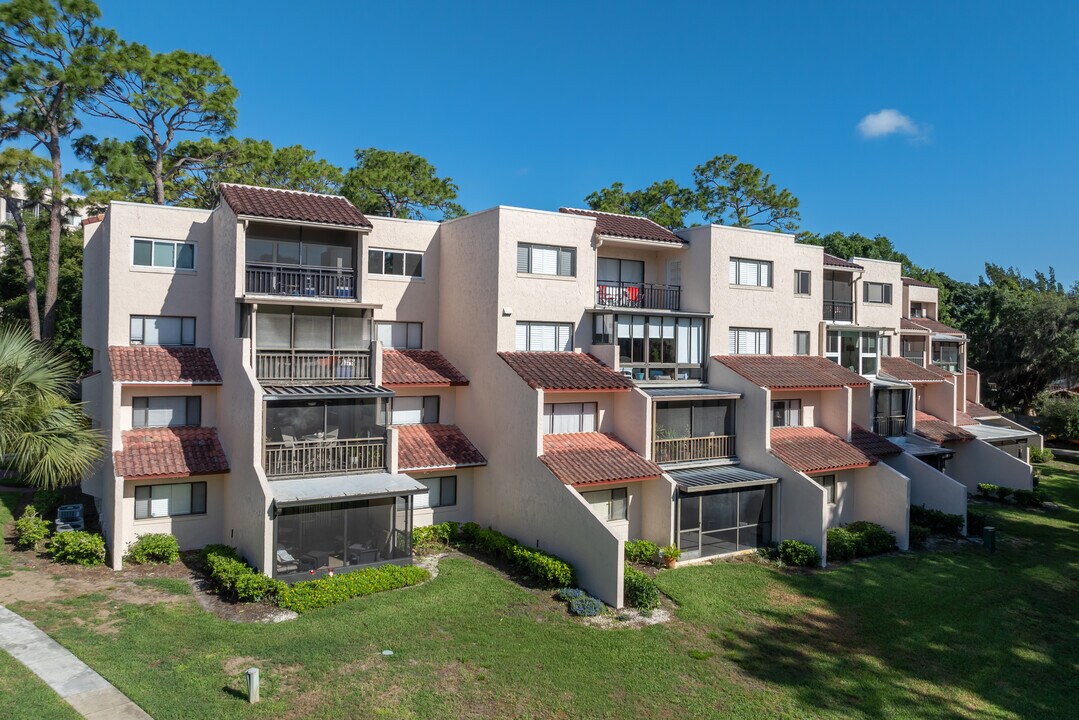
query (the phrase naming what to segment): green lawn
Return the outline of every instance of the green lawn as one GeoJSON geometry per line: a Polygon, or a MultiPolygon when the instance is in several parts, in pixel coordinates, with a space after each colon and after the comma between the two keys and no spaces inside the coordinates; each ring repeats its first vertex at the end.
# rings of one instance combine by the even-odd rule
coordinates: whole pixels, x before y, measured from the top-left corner
{"type": "Polygon", "coordinates": [[[350,717],[425,718],[460,717],[580,718],[683,717],[979,718],[1060,717],[1074,712],[1079,675],[1079,467],[1055,463],[1044,470],[1044,484],[1062,508],[1054,514],[993,505],[985,507],[1004,536],[993,557],[974,546],[880,558],[831,570],[800,573],[744,561],[662,572],[660,584],[680,605],[674,623],[642,629],[601,630],[576,623],[554,604],[507,581],[469,559],[443,560],[439,577],[426,585],[358,600],[274,626],[229,623],[201,610],[193,599],[146,606],[123,603],[103,594],[15,608],[63,643],[157,718],[350,717]],[[249,706],[241,693],[243,670],[253,664],[263,670],[262,704],[249,706]]]}
{"type": "Polygon", "coordinates": [[[33,673],[7,653],[0,649],[0,715],[6,720],[76,720],[82,717],[33,673]]]}

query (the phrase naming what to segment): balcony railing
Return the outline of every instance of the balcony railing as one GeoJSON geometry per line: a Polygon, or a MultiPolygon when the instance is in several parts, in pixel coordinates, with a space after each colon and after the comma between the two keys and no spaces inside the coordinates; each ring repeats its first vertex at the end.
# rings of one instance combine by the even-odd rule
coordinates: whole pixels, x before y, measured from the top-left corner
{"type": "Polygon", "coordinates": [[[597,281],[597,307],[611,307],[635,309],[658,309],[676,311],[680,310],[680,287],[645,283],[606,281],[597,281]]]}
{"type": "Polygon", "coordinates": [[[827,322],[853,322],[853,312],[854,302],[845,301],[825,300],[823,308],[823,319],[827,322]]]}
{"type": "Polygon", "coordinates": [[[909,353],[904,353],[903,358],[915,364],[920,366],[924,366],[925,362],[923,352],[909,353]]]}
{"type": "Polygon", "coordinates": [[[906,435],[906,416],[899,416],[875,417],[873,422],[874,432],[878,435],[889,437],[894,437],[906,435]]]}
{"type": "Polygon", "coordinates": [[[708,460],[729,458],[735,456],[735,436],[710,436],[704,437],[673,439],[657,439],[653,441],[653,460],[657,463],[677,463],[702,460],[708,460]]]}
{"type": "Polygon", "coordinates": [[[247,263],[245,286],[247,293],[259,294],[310,297],[356,299],[356,274],[351,268],[346,269],[326,267],[270,264],[266,263],[247,263]]]}
{"type": "Polygon", "coordinates": [[[319,351],[257,350],[256,355],[256,375],[259,381],[282,384],[306,384],[329,383],[337,384],[366,383],[370,381],[370,353],[365,351],[319,351]]]}
{"type": "Polygon", "coordinates": [[[383,470],[385,466],[385,439],[381,437],[370,438],[311,440],[287,442],[266,442],[265,447],[264,469],[268,477],[310,476],[383,470]]]}

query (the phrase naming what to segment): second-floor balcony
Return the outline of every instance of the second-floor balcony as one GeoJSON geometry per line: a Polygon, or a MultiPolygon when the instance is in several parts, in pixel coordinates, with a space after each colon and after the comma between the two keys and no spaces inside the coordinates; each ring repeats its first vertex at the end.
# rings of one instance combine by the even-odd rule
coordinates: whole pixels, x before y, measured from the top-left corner
{"type": "Polygon", "coordinates": [[[878,435],[889,437],[897,437],[906,435],[906,415],[893,415],[891,416],[876,416],[873,420],[873,431],[878,435]]]}
{"type": "Polygon", "coordinates": [[[853,314],[854,303],[850,301],[829,300],[825,300],[823,308],[823,319],[827,322],[844,322],[848,323],[853,322],[853,314]]]}
{"type": "Polygon", "coordinates": [[[722,435],[720,436],[695,437],[672,439],[657,439],[653,441],[653,461],[660,464],[723,459],[735,457],[735,435],[722,435]]]}
{"type": "Polygon", "coordinates": [[[268,384],[363,384],[370,382],[370,353],[366,351],[323,350],[319,351],[297,350],[256,350],[256,375],[259,381],[268,384]]]}
{"type": "Polygon", "coordinates": [[[315,476],[377,471],[386,468],[386,440],[382,437],[338,439],[335,433],[329,432],[319,437],[289,438],[282,441],[265,443],[264,469],[268,478],[315,476]]]}
{"type": "Polygon", "coordinates": [[[252,294],[318,298],[353,299],[357,297],[356,272],[349,268],[312,266],[253,262],[248,262],[245,269],[245,292],[252,294]]]}
{"type": "Polygon", "coordinates": [[[681,288],[677,286],[637,282],[598,280],[597,284],[596,301],[597,307],[662,310],[679,311],[680,307],[681,288]]]}

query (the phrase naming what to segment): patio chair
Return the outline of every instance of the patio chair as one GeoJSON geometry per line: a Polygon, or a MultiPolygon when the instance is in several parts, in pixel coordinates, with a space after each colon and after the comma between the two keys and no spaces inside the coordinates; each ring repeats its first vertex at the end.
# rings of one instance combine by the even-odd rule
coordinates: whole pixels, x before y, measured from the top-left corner
{"type": "Polygon", "coordinates": [[[58,509],[56,523],[57,531],[61,532],[60,527],[63,525],[72,530],[83,530],[85,523],[83,515],[83,504],[70,504],[68,505],[61,505],[58,509]]]}
{"type": "Polygon", "coordinates": [[[285,547],[279,544],[276,552],[277,568],[277,573],[293,573],[299,571],[299,564],[293,556],[289,553],[285,547]]]}

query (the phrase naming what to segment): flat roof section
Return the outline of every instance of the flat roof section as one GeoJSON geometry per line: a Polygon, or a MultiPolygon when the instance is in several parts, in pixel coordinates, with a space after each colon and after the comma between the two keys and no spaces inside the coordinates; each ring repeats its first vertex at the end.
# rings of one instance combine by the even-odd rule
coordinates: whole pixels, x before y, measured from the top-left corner
{"type": "Polygon", "coordinates": [[[277,506],[282,507],[302,505],[325,501],[344,501],[355,499],[419,494],[429,491],[426,486],[406,475],[385,473],[369,473],[335,476],[302,478],[270,481],[269,486],[277,506]]]}
{"type": "Polygon", "coordinates": [[[704,492],[712,490],[727,489],[773,484],[778,483],[778,478],[753,471],[734,465],[700,467],[667,471],[668,474],[682,492],[704,492]]]}

